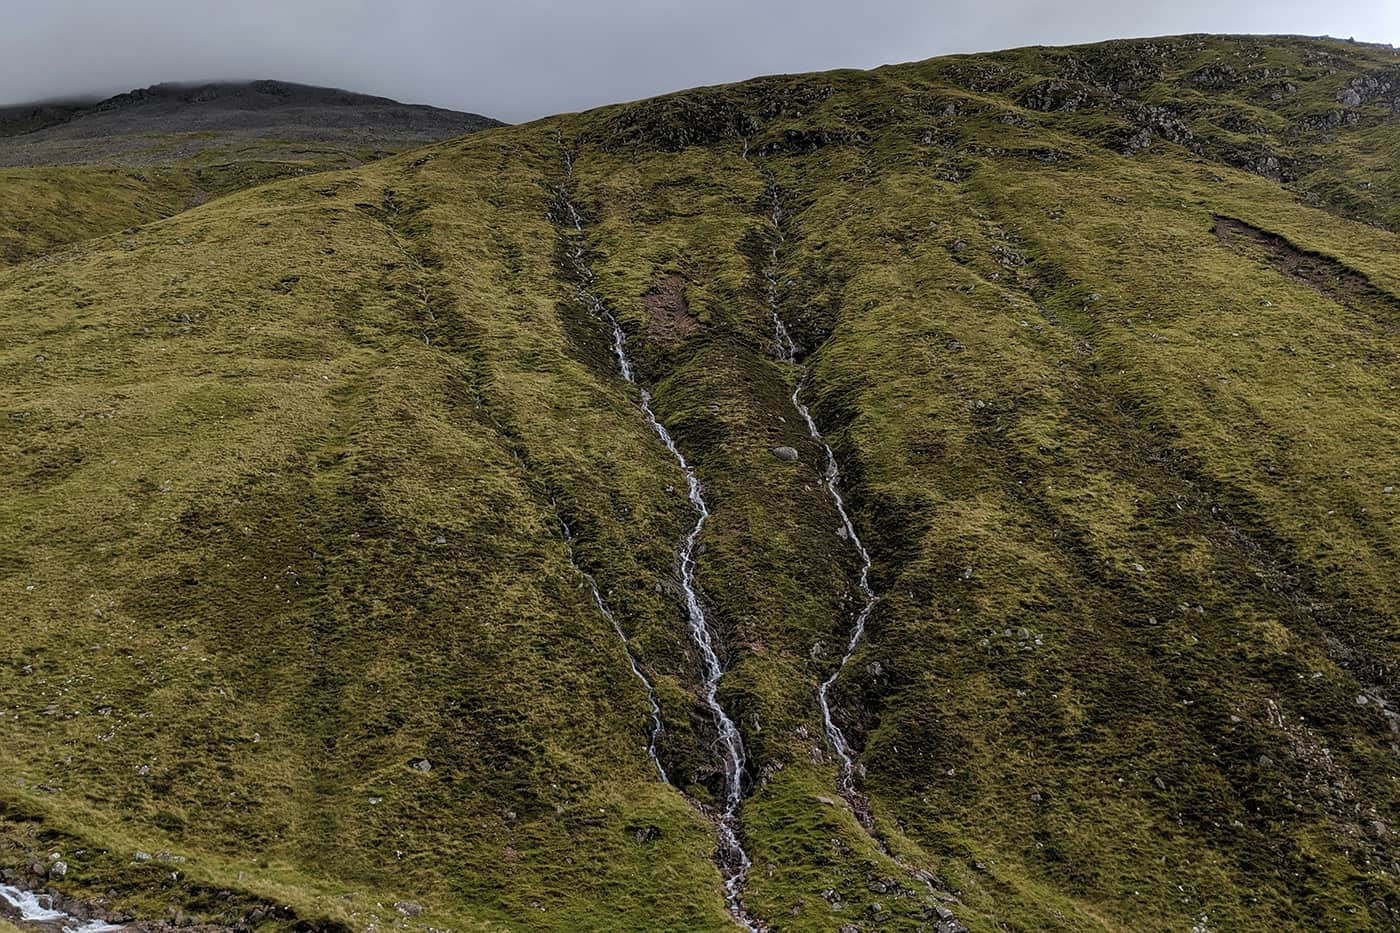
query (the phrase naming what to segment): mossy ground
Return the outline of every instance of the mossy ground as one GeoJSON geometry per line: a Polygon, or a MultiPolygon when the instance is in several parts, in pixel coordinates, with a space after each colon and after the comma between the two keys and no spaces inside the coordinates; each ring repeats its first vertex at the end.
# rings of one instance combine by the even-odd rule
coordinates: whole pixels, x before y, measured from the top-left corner
{"type": "Polygon", "coordinates": [[[294,144],[272,139],[214,145],[190,157],[159,158],[160,149],[174,147],[194,134],[173,134],[153,140],[150,148],[156,163],[143,167],[91,164],[0,167],[0,189],[6,195],[0,203],[0,268],[40,257],[66,246],[164,218],[217,197],[281,179],[356,166],[409,147],[365,148],[352,140],[294,144]]]}
{"type": "Polygon", "coordinates": [[[1314,128],[1352,78],[1395,71],[1392,51],[1328,41],[1192,38],[934,60],[871,72],[771,78],[501,129],[363,167],[232,194],[163,222],[0,272],[1,453],[13,492],[0,506],[0,583],[11,596],[11,639],[0,648],[0,765],[5,821],[80,839],[67,887],[153,913],[195,895],[148,883],[134,850],[177,852],[189,883],[287,905],[309,921],[467,929],[716,929],[727,925],[710,824],[646,762],[646,701],[558,536],[562,514],[663,702],[662,758],[677,785],[702,803],[718,786],[676,593],[674,545],[691,519],[681,474],[647,429],[563,258],[556,193],[568,144],[595,286],[625,327],[656,410],[700,473],[712,511],[697,572],[730,663],[720,697],[745,733],[754,787],[742,810],[749,911],[775,930],[936,928],[935,887],[970,929],[1385,929],[1400,905],[1395,879],[1396,742],[1377,699],[1396,696],[1397,373],[1388,300],[1399,293],[1396,191],[1380,181],[1397,141],[1393,111],[1373,96],[1335,128],[1314,128]],[[795,372],[773,361],[764,267],[772,238],[765,171],[772,171],[786,215],[778,302],[813,371],[806,397],[838,457],[880,598],[868,636],[833,694],[859,755],[884,854],[837,793],[813,692],[837,661],[856,602],[854,557],[818,484],[820,460],[788,398],[795,372]],[[1225,215],[1348,269],[1372,291],[1332,294],[1214,230],[1225,215]],[[647,292],[677,276],[696,326],[678,340],[648,328],[647,292]],[[1042,109],[1045,81],[1072,82],[1089,103],[1042,109]],[[1147,126],[1151,146],[1126,156],[1121,143],[1147,126]],[[397,899],[422,903],[419,919],[395,913],[397,899]]]}

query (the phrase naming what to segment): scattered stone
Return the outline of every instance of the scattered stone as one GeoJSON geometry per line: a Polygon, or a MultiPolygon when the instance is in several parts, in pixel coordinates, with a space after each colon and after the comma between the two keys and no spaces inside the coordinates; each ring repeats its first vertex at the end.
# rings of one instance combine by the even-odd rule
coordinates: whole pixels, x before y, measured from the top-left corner
{"type": "Polygon", "coordinates": [[[136,862],[144,862],[152,860],[152,854],[137,849],[133,857],[136,862]]]}
{"type": "Polygon", "coordinates": [[[401,901],[395,903],[394,907],[396,911],[405,916],[417,917],[423,912],[422,906],[414,902],[401,901]]]}
{"type": "Polygon", "coordinates": [[[57,880],[61,880],[65,878],[68,872],[69,865],[64,860],[56,860],[49,866],[48,875],[50,879],[57,880]]]}
{"type": "Polygon", "coordinates": [[[410,766],[416,771],[427,773],[433,769],[433,765],[431,761],[425,758],[418,758],[410,762],[410,766]]]}
{"type": "Polygon", "coordinates": [[[789,462],[795,462],[800,458],[797,450],[791,447],[785,446],[779,446],[772,449],[773,455],[779,459],[789,462]]]}
{"type": "Polygon", "coordinates": [[[1123,141],[1120,152],[1127,156],[1132,156],[1152,148],[1153,136],[1150,130],[1142,128],[1123,141]]]}

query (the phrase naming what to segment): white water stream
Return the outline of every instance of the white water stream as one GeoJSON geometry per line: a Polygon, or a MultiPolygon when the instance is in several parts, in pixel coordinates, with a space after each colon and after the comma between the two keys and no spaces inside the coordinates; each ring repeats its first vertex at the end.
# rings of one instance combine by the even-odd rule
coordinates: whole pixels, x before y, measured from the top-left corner
{"type": "Polygon", "coordinates": [[[110,933],[124,928],[98,920],[83,921],[53,907],[49,896],[24,890],[0,883],[0,899],[13,911],[18,913],[20,922],[43,925],[47,928],[57,928],[66,933],[110,933]]]}
{"type": "Polygon", "coordinates": [[[568,558],[573,566],[585,579],[590,589],[594,602],[600,613],[611,626],[621,641],[632,673],[644,685],[650,706],[651,724],[648,735],[647,754],[664,783],[670,783],[669,778],[658,756],[657,747],[658,737],[662,728],[661,710],[653,684],[641,669],[631,647],[630,641],[603,598],[595,578],[578,564],[574,555],[572,530],[565,520],[559,517],[568,558]]]}
{"type": "MultiPolygon", "coordinates": [[[[770,248],[770,261],[764,272],[768,285],[768,304],[774,328],[776,356],[782,362],[799,366],[799,377],[791,396],[792,403],[805,422],[809,435],[824,451],[823,485],[839,516],[847,539],[855,549],[862,563],[858,583],[863,603],[856,616],[844,653],[838,666],[818,688],[818,700],[825,732],[839,760],[838,789],[847,799],[858,797],[854,785],[854,759],[848,740],[833,718],[829,696],[830,691],[863,640],[867,623],[878,599],[869,582],[872,560],[854,526],[839,487],[840,473],[834,451],[825,440],[801,396],[809,377],[809,369],[798,362],[799,349],[779,315],[778,275],[779,253],[784,240],[781,204],[775,180],[771,172],[766,172],[774,238],[770,248]]],[[[857,812],[864,823],[869,820],[868,814],[857,812]]]]}
{"type": "MultiPolygon", "coordinates": [[[[695,468],[690,465],[652,409],[650,392],[638,385],[640,407],[649,427],[665,446],[686,475],[689,500],[697,519],[678,549],[678,563],[689,632],[702,660],[702,697],[715,722],[724,772],[723,802],[716,819],[720,848],[720,865],[725,878],[726,900],[737,923],[749,930],[757,929],[746,916],[740,900],[741,888],[752,863],[739,840],[736,827],[738,810],[742,800],[746,754],[739,730],[716,696],[724,670],[716,651],[710,626],[701,603],[695,580],[695,550],[709,513],[695,468]]],[[[573,178],[573,156],[561,143],[567,180],[558,193],[575,235],[567,241],[570,259],[578,279],[578,296],[609,329],[620,374],[627,382],[637,385],[621,325],[593,288],[594,276],[584,254],[582,220],[567,190],[573,178]]]]}

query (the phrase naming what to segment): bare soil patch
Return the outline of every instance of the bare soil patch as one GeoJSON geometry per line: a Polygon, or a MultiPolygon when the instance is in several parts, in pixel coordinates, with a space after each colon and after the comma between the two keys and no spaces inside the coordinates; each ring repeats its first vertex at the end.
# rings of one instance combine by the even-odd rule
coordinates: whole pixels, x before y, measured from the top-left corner
{"type": "Polygon", "coordinates": [[[690,311],[684,295],[685,282],[680,276],[672,275],[657,280],[643,296],[643,301],[648,313],[646,332],[648,339],[664,343],[677,343],[699,330],[699,324],[690,311]]]}

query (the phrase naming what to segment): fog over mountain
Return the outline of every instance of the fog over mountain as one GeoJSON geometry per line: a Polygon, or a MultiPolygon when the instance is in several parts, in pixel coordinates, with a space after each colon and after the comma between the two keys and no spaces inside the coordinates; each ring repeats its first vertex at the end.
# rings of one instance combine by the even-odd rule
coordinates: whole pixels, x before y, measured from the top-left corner
{"type": "Polygon", "coordinates": [[[391,6],[364,1],[300,0],[294,4],[264,0],[227,4],[142,0],[116,5],[96,0],[64,0],[41,4],[9,4],[0,37],[0,104],[76,95],[106,95],[163,81],[272,78],[348,88],[518,121],[702,84],[734,81],[755,75],[846,67],[868,67],[948,53],[1191,32],[1328,34],[1377,42],[1400,42],[1400,7],[1386,0],[1360,0],[1323,4],[1308,0],[1224,4],[1202,0],[1150,5],[1090,0],[1059,2],[1008,0],[972,5],[941,0],[873,0],[858,7],[835,0],[717,0],[708,3],[532,0],[510,3],[411,0],[391,6]]]}

